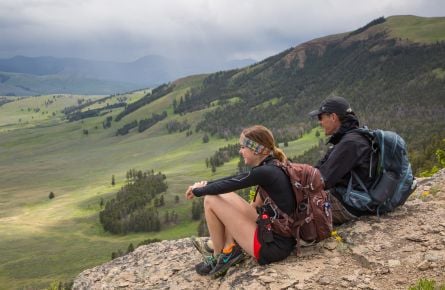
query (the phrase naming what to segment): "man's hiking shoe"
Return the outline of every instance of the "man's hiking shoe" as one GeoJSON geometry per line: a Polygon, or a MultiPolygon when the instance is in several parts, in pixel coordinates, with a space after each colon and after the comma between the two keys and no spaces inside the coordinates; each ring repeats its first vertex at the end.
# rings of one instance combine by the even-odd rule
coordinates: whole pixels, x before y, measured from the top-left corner
{"type": "Polygon", "coordinates": [[[208,239],[198,238],[192,236],[191,239],[193,246],[204,256],[214,255],[213,254],[213,249],[210,244],[212,242],[208,239]]]}
{"type": "Polygon", "coordinates": [[[224,275],[231,266],[236,264],[242,261],[244,257],[244,253],[242,249],[238,244],[234,244],[232,247],[224,249],[222,253],[218,256],[218,259],[216,264],[214,268],[209,274],[214,278],[216,278],[224,275]]]}
{"type": "Polygon", "coordinates": [[[196,272],[200,275],[207,275],[215,268],[217,261],[217,259],[212,255],[208,256],[204,256],[204,260],[195,266],[195,268],[196,272]]]}

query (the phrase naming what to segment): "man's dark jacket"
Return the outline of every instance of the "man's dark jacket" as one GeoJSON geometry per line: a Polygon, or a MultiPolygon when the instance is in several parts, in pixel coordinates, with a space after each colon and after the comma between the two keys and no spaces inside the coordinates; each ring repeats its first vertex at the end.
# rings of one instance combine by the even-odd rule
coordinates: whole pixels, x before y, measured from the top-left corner
{"type": "MultiPolygon", "coordinates": [[[[352,131],[360,126],[358,120],[354,114],[348,114],[342,122],[342,124],[338,131],[332,135],[328,141],[330,146],[325,156],[319,161],[315,167],[319,168],[325,183],[325,189],[327,189],[340,200],[345,208],[354,215],[360,216],[368,213],[362,212],[343,203],[342,195],[333,189],[340,187],[347,188],[351,175],[352,170],[357,174],[367,187],[371,186],[375,174],[375,170],[377,162],[377,158],[375,154],[372,159],[372,169],[370,178],[370,165],[372,149],[370,141],[364,136],[357,132],[352,131]]],[[[357,181],[353,179],[352,188],[363,191],[357,181]]]]}

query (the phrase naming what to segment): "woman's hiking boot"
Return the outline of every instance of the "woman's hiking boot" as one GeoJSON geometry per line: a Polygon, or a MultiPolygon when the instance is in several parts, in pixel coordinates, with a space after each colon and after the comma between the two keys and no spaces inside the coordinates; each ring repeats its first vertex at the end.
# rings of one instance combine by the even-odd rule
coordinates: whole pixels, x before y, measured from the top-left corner
{"type": "Polygon", "coordinates": [[[193,236],[191,237],[191,241],[194,247],[204,256],[214,255],[212,254],[214,253],[213,248],[211,242],[211,240],[206,238],[205,239],[201,238],[197,238],[193,236]]]}
{"type": "Polygon", "coordinates": [[[204,256],[203,262],[198,263],[195,267],[196,272],[200,275],[209,275],[209,274],[215,267],[217,262],[217,258],[216,258],[212,255],[208,256],[204,256]]]}
{"type": "Polygon", "coordinates": [[[216,278],[225,275],[225,274],[230,267],[242,261],[245,255],[241,247],[237,244],[234,244],[229,247],[224,249],[223,248],[223,253],[221,253],[218,257],[217,262],[215,266],[211,272],[209,274],[214,278],[216,278]]]}

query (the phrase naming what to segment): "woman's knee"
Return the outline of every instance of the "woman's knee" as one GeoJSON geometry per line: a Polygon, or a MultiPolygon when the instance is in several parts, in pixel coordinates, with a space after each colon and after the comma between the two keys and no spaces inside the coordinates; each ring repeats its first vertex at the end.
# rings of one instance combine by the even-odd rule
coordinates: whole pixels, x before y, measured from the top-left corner
{"type": "Polygon", "coordinates": [[[220,203],[229,202],[225,200],[228,198],[227,197],[231,195],[232,194],[236,195],[235,193],[231,192],[230,193],[221,195],[208,195],[204,196],[204,208],[210,208],[213,206],[217,205],[217,206],[222,204],[220,203]]]}
{"type": "Polygon", "coordinates": [[[218,195],[208,195],[204,196],[204,208],[210,208],[216,203],[217,203],[220,198],[218,195]]]}

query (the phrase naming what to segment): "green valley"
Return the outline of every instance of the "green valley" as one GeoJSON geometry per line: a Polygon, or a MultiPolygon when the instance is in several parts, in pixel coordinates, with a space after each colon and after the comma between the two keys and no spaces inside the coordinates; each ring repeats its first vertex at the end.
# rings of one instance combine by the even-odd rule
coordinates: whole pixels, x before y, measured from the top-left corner
{"type": "Polygon", "coordinates": [[[107,96],[88,96],[67,94],[26,97],[1,97],[0,103],[0,289],[42,288],[54,281],[69,281],[81,271],[110,260],[112,252],[147,239],[174,239],[196,234],[198,222],[191,219],[191,204],[183,198],[184,190],[194,181],[215,179],[236,172],[238,157],[211,171],[204,162],[220,148],[236,142],[241,128],[255,124],[263,124],[272,129],[280,145],[289,157],[298,156],[309,150],[312,159],[301,159],[307,162],[318,156],[323,139],[315,121],[308,118],[307,113],[317,107],[323,98],[333,95],[342,95],[349,100],[364,126],[397,131],[407,142],[413,168],[418,173],[434,166],[434,146],[445,137],[445,76],[445,18],[424,18],[412,16],[395,16],[376,20],[355,31],[319,38],[289,49],[246,68],[187,77],[154,88],[107,96]],[[113,235],[104,231],[99,221],[101,202],[111,200],[126,181],[126,172],[131,169],[159,172],[166,175],[167,190],[164,195],[165,205],[158,208],[160,216],[173,208],[178,215],[177,223],[164,223],[160,232],[113,235]],[[134,127],[117,136],[116,132],[129,124],[134,127]],[[186,131],[168,129],[186,126],[186,131]],[[203,142],[204,135],[210,138],[208,143],[203,142]],[[114,175],[116,185],[110,184],[114,175]],[[55,197],[49,198],[51,191],[55,197]]]}
{"type": "MultiPolygon", "coordinates": [[[[116,116],[123,108],[114,109],[105,115],[72,122],[64,121],[61,109],[76,105],[86,100],[98,101],[101,96],[52,95],[17,99],[0,107],[1,138],[0,143],[0,178],[2,186],[0,192],[0,250],[0,285],[7,288],[44,287],[54,280],[69,280],[82,270],[109,260],[112,252],[121,249],[125,250],[130,243],[136,244],[148,238],[172,239],[196,234],[198,223],[191,220],[191,204],[182,197],[186,187],[197,179],[212,179],[236,172],[237,159],[218,168],[214,175],[205,165],[205,159],[209,157],[219,148],[229,143],[236,143],[236,137],[226,140],[213,137],[205,145],[202,141],[203,133],[197,133],[187,136],[185,132],[168,134],[166,124],[170,119],[186,120],[194,126],[208,109],[180,116],[172,114],[172,100],[181,97],[189,86],[202,80],[200,76],[178,81],[176,90],[129,115],[119,122],[112,122],[110,128],[104,129],[102,125],[107,115],[116,116]],[[180,217],[177,225],[163,225],[162,232],[121,235],[111,235],[103,230],[98,218],[101,199],[107,200],[113,197],[125,181],[125,173],[130,168],[159,171],[167,176],[168,189],[165,195],[166,206],[159,208],[160,212],[174,208],[180,217]],[[136,129],[124,136],[115,136],[116,129],[124,122],[143,117],[162,110],[169,112],[169,118],[139,134],[136,129]],[[54,199],[47,198],[51,191],[56,195],[54,199]],[[111,185],[112,174],[116,180],[116,186],[111,185]],[[173,202],[176,196],[180,196],[179,203],[173,202]]],[[[286,150],[293,156],[317,144],[317,139],[314,132],[306,137],[290,143],[286,150]]],[[[129,103],[139,100],[146,92],[141,91],[113,97],[106,101],[111,104],[124,96],[129,103]]],[[[96,103],[88,107],[92,109],[105,105],[96,103]]]]}

